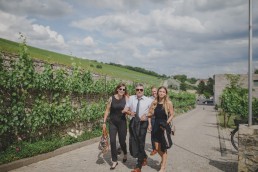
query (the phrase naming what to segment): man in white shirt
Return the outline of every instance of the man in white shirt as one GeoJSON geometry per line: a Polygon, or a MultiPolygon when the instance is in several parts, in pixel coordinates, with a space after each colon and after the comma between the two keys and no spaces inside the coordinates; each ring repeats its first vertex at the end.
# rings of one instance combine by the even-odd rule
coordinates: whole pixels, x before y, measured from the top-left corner
{"type": "Polygon", "coordinates": [[[141,172],[141,167],[147,165],[147,156],[145,150],[145,142],[147,130],[150,121],[147,117],[149,109],[150,106],[153,100],[145,96],[144,95],[144,86],[141,84],[137,84],[135,88],[136,94],[137,95],[134,95],[130,96],[128,103],[126,104],[126,108],[129,110],[128,113],[130,116],[130,120],[131,118],[130,125],[132,131],[133,129],[135,134],[136,133],[137,147],[138,152],[136,156],[137,160],[137,163],[135,169],[131,171],[134,172],[141,172]],[[131,125],[133,120],[134,124],[135,122],[135,125],[131,125]]]}

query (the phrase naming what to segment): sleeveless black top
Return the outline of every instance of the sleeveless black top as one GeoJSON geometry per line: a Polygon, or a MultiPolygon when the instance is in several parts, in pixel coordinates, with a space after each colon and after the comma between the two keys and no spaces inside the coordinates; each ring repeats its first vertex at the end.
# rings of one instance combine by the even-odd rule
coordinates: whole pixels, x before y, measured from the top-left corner
{"type": "Polygon", "coordinates": [[[117,100],[113,94],[112,99],[110,111],[110,121],[114,123],[116,122],[120,122],[122,120],[126,120],[125,116],[126,115],[122,113],[122,111],[125,107],[126,103],[126,100],[124,96],[123,98],[118,100],[118,98],[117,100]]]}
{"type": "Polygon", "coordinates": [[[167,120],[167,115],[165,111],[165,109],[163,109],[163,104],[157,104],[156,108],[154,109],[154,113],[155,119],[160,119],[167,120]]]}

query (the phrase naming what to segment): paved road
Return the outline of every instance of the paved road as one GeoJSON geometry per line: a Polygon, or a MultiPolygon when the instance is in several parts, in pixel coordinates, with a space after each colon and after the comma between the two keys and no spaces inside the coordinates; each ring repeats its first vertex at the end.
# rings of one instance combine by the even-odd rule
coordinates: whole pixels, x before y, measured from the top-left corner
{"type": "MultiPolygon", "coordinates": [[[[176,126],[176,134],[173,138],[174,144],[168,152],[169,155],[167,168],[167,172],[173,171],[174,172],[218,172],[223,171],[232,172],[237,171],[237,162],[236,164],[237,157],[236,153],[232,148],[229,142],[229,130],[218,130],[219,128],[216,121],[216,113],[212,106],[197,106],[197,108],[187,113],[175,118],[174,123],[176,126]]],[[[91,171],[98,172],[110,171],[109,168],[111,164],[110,152],[103,156],[99,152],[97,148],[99,143],[95,143],[66,153],[61,155],[14,170],[11,172],[87,172],[91,171]]],[[[158,155],[148,157],[148,165],[142,168],[142,171],[154,172],[159,170],[160,159],[158,155]]],[[[122,164],[122,155],[119,159],[119,164],[114,171],[130,171],[134,167],[136,160],[129,156],[127,162],[122,164]]],[[[147,134],[147,139],[146,148],[148,155],[151,150],[150,138],[150,134],[147,134]]]]}

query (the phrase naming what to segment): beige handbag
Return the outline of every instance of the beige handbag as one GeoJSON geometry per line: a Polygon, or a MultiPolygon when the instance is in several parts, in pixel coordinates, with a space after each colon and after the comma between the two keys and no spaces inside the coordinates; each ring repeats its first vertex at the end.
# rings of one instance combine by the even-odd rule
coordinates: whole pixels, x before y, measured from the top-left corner
{"type": "Polygon", "coordinates": [[[109,146],[109,140],[108,133],[106,127],[103,127],[102,131],[102,135],[99,143],[98,149],[101,150],[102,153],[104,154],[108,152],[109,146]]]}

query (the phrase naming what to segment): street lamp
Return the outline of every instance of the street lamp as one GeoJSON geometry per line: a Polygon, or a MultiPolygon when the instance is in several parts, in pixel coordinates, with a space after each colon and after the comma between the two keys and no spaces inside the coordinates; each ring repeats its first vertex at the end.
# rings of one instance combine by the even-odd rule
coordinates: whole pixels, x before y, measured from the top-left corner
{"type": "Polygon", "coordinates": [[[249,68],[248,77],[248,117],[249,115],[248,121],[248,125],[251,126],[252,124],[252,90],[253,86],[252,69],[252,0],[249,0],[249,53],[248,70],[249,68]]]}

